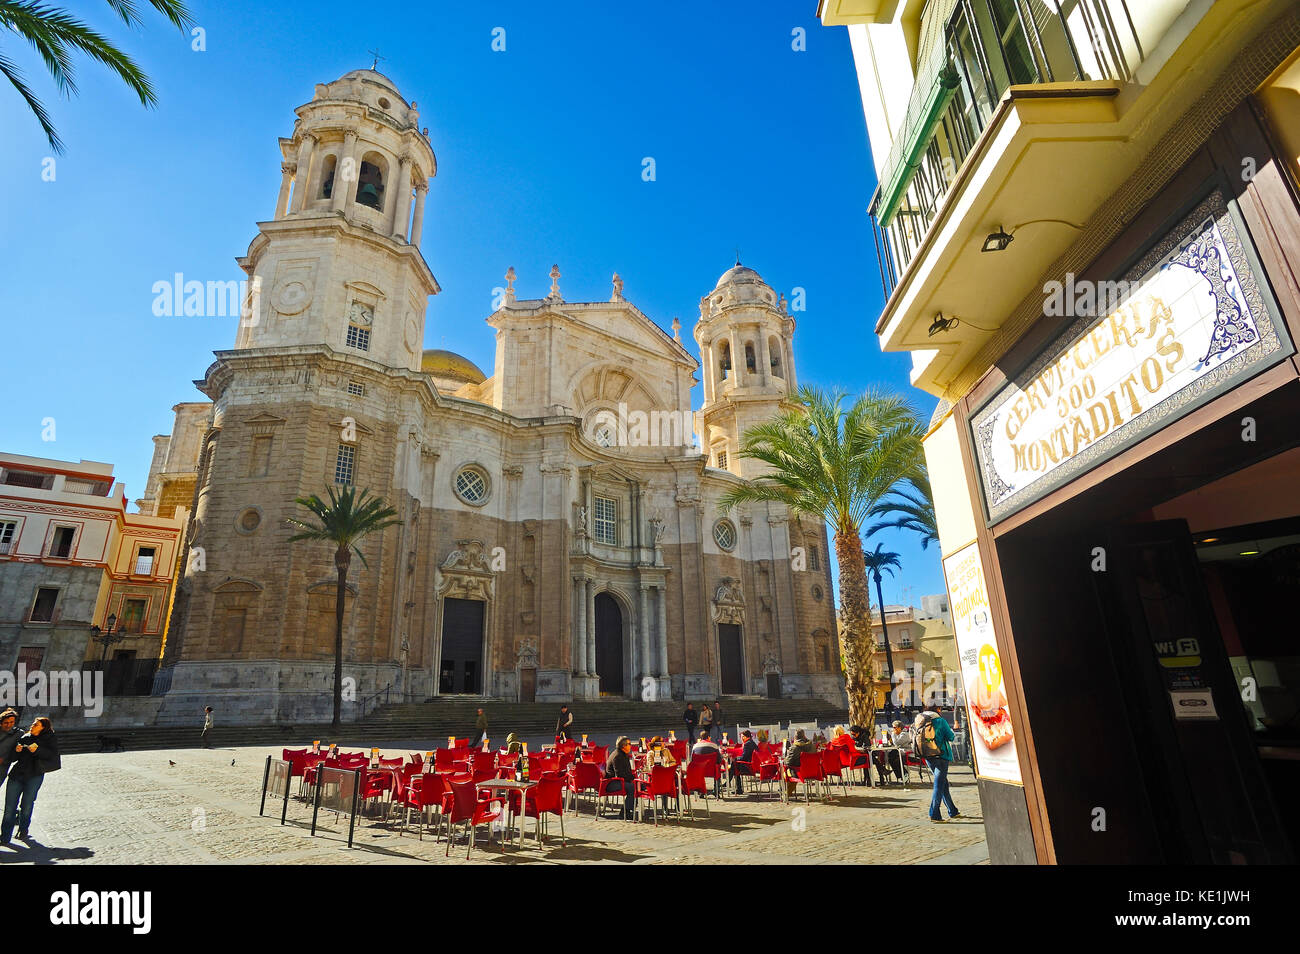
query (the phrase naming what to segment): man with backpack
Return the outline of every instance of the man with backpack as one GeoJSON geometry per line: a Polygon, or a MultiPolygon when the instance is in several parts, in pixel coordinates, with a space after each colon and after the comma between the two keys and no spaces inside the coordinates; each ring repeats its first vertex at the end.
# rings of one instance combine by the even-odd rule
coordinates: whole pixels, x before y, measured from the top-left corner
{"type": "Polygon", "coordinates": [[[958,817],[959,813],[951,796],[948,780],[948,770],[953,757],[951,743],[955,736],[949,723],[936,711],[927,709],[917,716],[913,729],[913,748],[915,755],[923,759],[929,767],[933,777],[933,789],[929,812],[930,821],[938,823],[942,821],[940,803],[948,809],[949,819],[958,817]]]}

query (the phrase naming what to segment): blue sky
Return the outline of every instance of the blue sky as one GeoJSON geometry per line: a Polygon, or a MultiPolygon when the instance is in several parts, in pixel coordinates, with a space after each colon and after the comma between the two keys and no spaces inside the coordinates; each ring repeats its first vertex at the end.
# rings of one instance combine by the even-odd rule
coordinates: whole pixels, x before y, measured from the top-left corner
{"type": "MultiPolygon", "coordinates": [[[[0,353],[0,449],[27,455],[112,462],[131,499],[142,494],[155,434],[170,431],[172,404],[203,399],[191,383],[234,338],[234,318],[155,318],[151,285],[178,272],[201,281],[243,278],[233,259],[246,251],[257,221],[272,217],[280,178],[277,138],[291,134],[295,107],[311,99],[314,84],[369,65],[372,47],[386,58],[378,65],[419,108],[439,162],[427,202],[422,250],[442,288],[426,314],[426,345],[462,352],[491,374],[494,340],[484,321],[507,266],[516,268],[519,297],[543,297],[555,262],[569,300],[604,300],[614,271],[625,279],[624,295],[665,328],[679,315],[688,349],[699,300],[739,255],[779,292],[805,288],[807,310],[796,314],[795,356],[800,382],[858,390],[877,383],[905,392],[927,419],[935,399],[908,387],[908,356],[881,353],[872,329],[883,303],[866,207],[875,184],[847,34],[816,22],[814,0],[756,3],[317,3],[192,2],[206,51],[150,13],[144,31],[125,30],[102,3],[75,6],[144,66],[159,90],[160,107],[148,111],[99,66],[78,61],[79,97],[60,100],[33,53],[0,34],[0,48],[17,61],[50,108],[67,147],[48,182],[41,177],[49,146],[16,94],[0,85],[1,254],[6,335],[0,353]],[[55,418],[55,441],[42,441],[42,419],[55,418]],[[656,181],[641,179],[645,157],[655,159],[656,181]],[[491,49],[496,27],[504,28],[505,52],[491,49]],[[792,49],[798,27],[805,31],[806,51],[792,49]]],[[[943,591],[938,552],[922,552],[911,534],[881,537],[904,557],[902,580],[886,581],[887,602],[943,591]]]]}

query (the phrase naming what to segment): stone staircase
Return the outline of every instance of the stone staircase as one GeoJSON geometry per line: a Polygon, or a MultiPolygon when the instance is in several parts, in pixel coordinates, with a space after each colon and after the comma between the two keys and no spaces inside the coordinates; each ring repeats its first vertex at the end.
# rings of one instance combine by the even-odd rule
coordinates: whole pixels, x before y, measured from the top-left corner
{"type": "MultiPolygon", "coordinates": [[[[421,703],[399,703],[382,706],[362,721],[345,723],[340,735],[345,745],[419,740],[424,748],[444,744],[447,736],[472,736],[478,707],[483,707],[489,720],[489,736],[494,746],[513,731],[523,738],[551,738],[561,703],[514,703],[462,697],[444,697],[421,703]]],[[[611,697],[597,702],[577,702],[570,704],[578,734],[585,733],[605,744],[619,734],[636,735],[685,731],[681,716],[686,703],[678,701],[648,703],[611,697]]],[[[734,734],[736,724],[765,724],[795,722],[846,723],[848,710],[833,703],[815,699],[723,698],[727,732],[734,734]]],[[[197,747],[202,725],[190,726],[159,726],[96,730],[71,730],[59,733],[61,752],[69,754],[99,751],[99,734],[121,739],[127,751],[197,747]]],[[[213,745],[219,747],[281,744],[299,747],[316,740],[330,740],[329,724],[285,724],[257,726],[214,726],[213,745]]]]}

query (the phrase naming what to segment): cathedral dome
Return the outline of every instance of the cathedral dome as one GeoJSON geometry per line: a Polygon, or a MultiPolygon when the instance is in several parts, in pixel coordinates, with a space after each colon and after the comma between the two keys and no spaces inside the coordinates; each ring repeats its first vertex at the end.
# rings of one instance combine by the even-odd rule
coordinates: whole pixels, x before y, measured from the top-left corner
{"type": "Polygon", "coordinates": [[[423,352],[421,367],[422,372],[440,381],[450,381],[462,384],[481,384],[487,377],[473,362],[463,356],[447,350],[431,349],[423,352]]]}
{"type": "Polygon", "coordinates": [[[729,283],[751,283],[766,284],[758,273],[750,268],[738,264],[723,273],[714,287],[719,288],[729,283]]]}
{"type": "Polygon", "coordinates": [[[359,69],[350,71],[342,76],[336,82],[359,79],[366,80],[385,86],[397,95],[401,95],[394,82],[384,75],[370,69],[359,69]]]}

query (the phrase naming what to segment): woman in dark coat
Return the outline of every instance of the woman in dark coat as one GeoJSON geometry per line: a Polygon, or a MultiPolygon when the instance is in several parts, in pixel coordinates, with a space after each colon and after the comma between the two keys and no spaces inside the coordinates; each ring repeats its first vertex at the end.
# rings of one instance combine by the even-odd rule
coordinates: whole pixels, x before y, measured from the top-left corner
{"type": "Polygon", "coordinates": [[[61,766],[57,740],[47,717],[41,717],[34,721],[26,734],[18,740],[5,788],[5,804],[2,823],[0,823],[0,843],[9,844],[16,822],[19,840],[27,840],[35,801],[46,774],[58,770],[61,766]]]}

